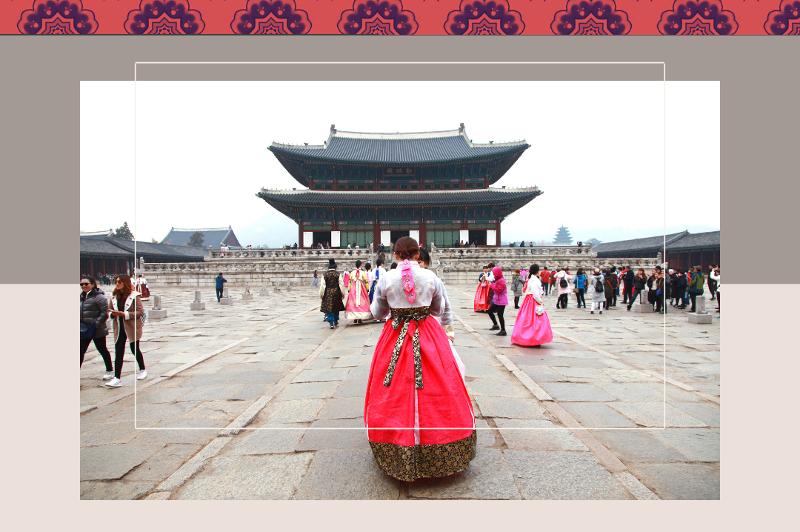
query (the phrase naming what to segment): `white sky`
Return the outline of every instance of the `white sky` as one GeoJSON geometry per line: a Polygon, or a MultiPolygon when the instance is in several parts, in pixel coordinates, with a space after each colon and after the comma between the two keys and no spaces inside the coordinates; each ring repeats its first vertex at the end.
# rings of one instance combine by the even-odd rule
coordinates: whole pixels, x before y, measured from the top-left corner
{"type": "MultiPolygon", "coordinates": [[[[301,188],[267,149],[272,141],[317,144],[327,139],[330,123],[349,131],[395,132],[455,129],[464,121],[468,136],[475,142],[526,140],[531,146],[495,186],[518,187],[537,185],[544,193],[503,222],[503,240],[552,240],[558,227],[566,224],[575,240],[597,239],[608,241],[662,234],[664,229],[663,152],[663,88],[661,82],[139,82],[135,93],[133,82],[81,82],[81,231],[115,228],[127,220],[138,240],[164,239],[170,228],[233,227],[242,244],[276,246],[297,241],[297,225],[254,195],[262,188],[301,188]],[[136,97],[136,177],[134,181],[134,93],[136,97]],[[119,190],[128,192],[129,201],[111,205],[119,190]]],[[[667,82],[667,140],[666,232],[718,230],[720,225],[719,82],[667,82]]]]}

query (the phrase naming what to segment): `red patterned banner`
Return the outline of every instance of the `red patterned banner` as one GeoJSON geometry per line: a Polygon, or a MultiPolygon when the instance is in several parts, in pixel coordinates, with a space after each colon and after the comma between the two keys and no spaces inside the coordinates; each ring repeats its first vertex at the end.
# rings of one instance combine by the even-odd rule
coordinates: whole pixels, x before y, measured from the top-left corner
{"type": "Polygon", "coordinates": [[[383,35],[764,35],[800,35],[800,0],[245,0],[4,0],[0,5],[0,34],[129,34],[133,35],[184,34],[302,35],[308,34],[383,35]]]}

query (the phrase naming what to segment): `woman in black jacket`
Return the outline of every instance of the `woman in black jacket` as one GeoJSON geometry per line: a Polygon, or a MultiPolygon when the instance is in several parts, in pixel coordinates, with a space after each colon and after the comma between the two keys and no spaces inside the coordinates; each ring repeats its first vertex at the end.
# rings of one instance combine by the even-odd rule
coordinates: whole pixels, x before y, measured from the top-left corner
{"type": "Polygon", "coordinates": [[[108,301],[104,292],[98,287],[95,279],[90,276],[85,276],[80,281],[81,290],[80,299],[80,365],[84,363],[84,357],[90,343],[94,342],[96,348],[102,357],[105,367],[104,381],[110,379],[114,376],[111,356],[106,344],[106,339],[108,332],[106,323],[107,319],[108,301]]]}

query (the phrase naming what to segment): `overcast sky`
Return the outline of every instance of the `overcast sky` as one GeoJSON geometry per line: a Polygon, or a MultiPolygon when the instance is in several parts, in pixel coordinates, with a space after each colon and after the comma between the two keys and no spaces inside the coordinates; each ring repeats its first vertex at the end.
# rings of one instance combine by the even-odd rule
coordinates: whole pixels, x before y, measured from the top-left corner
{"type": "Polygon", "coordinates": [[[503,241],[517,240],[552,241],[559,225],[567,225],[576,241],[594,238],[607,241],[655,235],[670,232],[686,229],[695,232],[719,229],[719,82],[668,82],[666,92],[666,199],[663,187],[664,163],[663,86],[658,82],[139,82],[135,92],[132,82],[81,82],[81,231],[115,228],[127,220],[138,240],[163,239],[172,227],[195,228],[232,226],[242,244],[276,246],[297,241],[297,225],[254,195],[262,188],[300,188],[266,148],[273,142],[322,144],[333,122],[341,131],[396,132],[456,129],[461,121],[474,142],[526,140],[531,146],[495,186],[518,187],[537,185],[544,193],[503,221],[503,241]],[[136,98],[136,171],[134,175],[134,93],[136,98]]]}

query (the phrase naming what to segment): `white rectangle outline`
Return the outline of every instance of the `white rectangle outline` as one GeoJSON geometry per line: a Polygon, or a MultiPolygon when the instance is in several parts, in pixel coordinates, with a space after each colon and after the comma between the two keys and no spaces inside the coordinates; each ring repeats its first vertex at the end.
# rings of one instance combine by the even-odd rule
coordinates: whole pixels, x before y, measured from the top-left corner
{"type": "MultiPolygon", "coordinates": [[[[134,202],[133,231],[137,231],[137,196],[136,192],[137,174],[137,95],[138,65],[171,64],[210,65],[283,65],[291,64],[310,65],[467,65],[551,65],[560,64],[583,65],[595,64],[608,65],[662,65],[662,181],[663,203],[663,228],[662,261],[666,260],[666,90],[666,61],[660,61],[478,61],[293,61],[135,61],[134,66],[134,141],[133,167],[134,173],[133,194],[134,202]]],[[[352,427],[245,427],[233,429],[225,427],[137,427],[137,379],[134,378],[134,430],[195,430],[220,431],[233,430],[237,432],[247,430],[414,430],[413,427],[382,428],[352,427]]],[[[663,423],[661,427],[504,427],[503,430],[624,430],[666,430],[666,424],[666,312],[662,320],[663,343],[663,423]]],[[[495,427],[479,427],[425,427],[424,430],[493,430],[495,427]]],[[[134,270],[137,266],[137,246],[134,238],[134,270]]]]}

